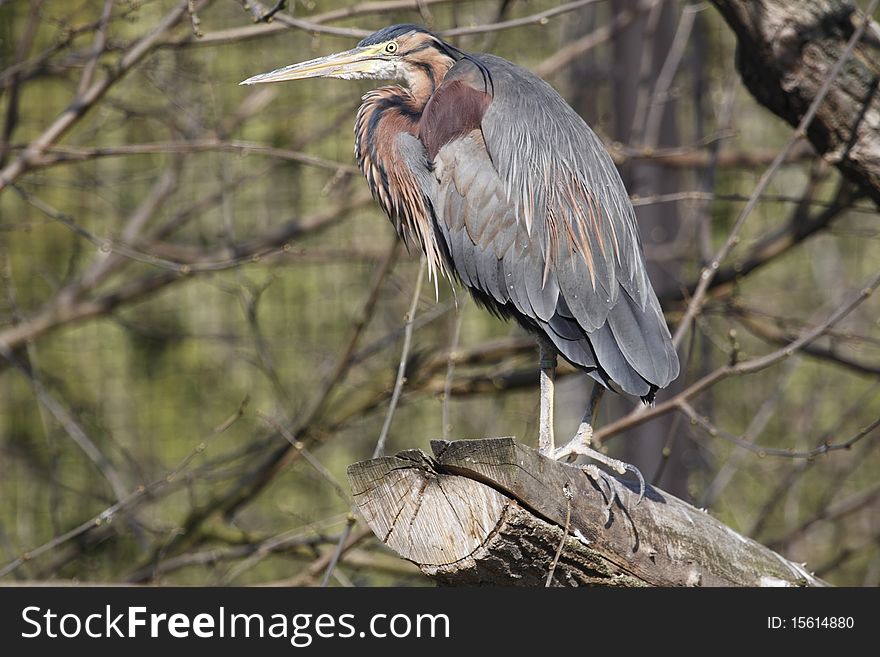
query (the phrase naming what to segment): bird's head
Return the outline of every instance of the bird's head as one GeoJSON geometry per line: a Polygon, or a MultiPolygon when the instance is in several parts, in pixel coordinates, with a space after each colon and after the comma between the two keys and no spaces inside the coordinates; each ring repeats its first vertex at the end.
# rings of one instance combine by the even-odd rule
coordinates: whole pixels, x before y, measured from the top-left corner
{"type": "Polygon", "coordinates": [[[452,65],[463,56],[461,52],[432,33],[417,25],[403,24],[384,28],[365,38],[353,49],[300,63],[290,65],[246,79],[241,84],[246,85],[321,77],[348,79],[373,79],[406,81],[412,89],[429,79],[440,80],[452,65]]]}

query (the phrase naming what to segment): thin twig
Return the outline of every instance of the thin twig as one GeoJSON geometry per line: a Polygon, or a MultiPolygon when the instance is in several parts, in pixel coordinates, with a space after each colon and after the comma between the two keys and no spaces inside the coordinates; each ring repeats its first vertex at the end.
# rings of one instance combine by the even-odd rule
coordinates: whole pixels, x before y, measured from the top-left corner
{"type": "Polygon", "coordinates": [[[334,558],[339,562],[341,555],[343,555],[362,541],[373,536],[372,530],[368,527],[362,527],[354,531],[353,530],[343,545],[339,558],[337,555],[337,550],[326,552],[316,559],[302,572],[286,580],[274,582],[274,585],[281,586],[301,586],[305,584],[313,582],[318,573],[325,571],[334,558]]]}
{"type": "Polygon", "coordinates": [[[383,426],[373,453],[373,459],[384,454],[385,446],[391,424],[406,378],[406,367],[412,339],[413,324],[420,296],[425,267],[425,259],[423,255],[420,261],[419,270],[408,314],[405,319],[405,325],[404,340],[395,384],[383,426]]]}
{"type": "MultiPolygon", "coordinates": [[[[757,537],[762,534],[773,511],[784,498],[786,492],[794,487],[798,479],[804,476],[819,461],[806,459],[797,461],[787,474],[779,478],[766,496],[765,501],[755,514],[745,531],[747,536],[757,537]]],[[[879,399],[880,383],[877,383],[856,398],[843,409],[834,426],[828,428],[812,441],[816,446],[827,442],[860,410],[879,399]]],[[[868,443],[861,453],[850,461],[854,464],[862,464],[870,451],[880,445],[880,441],[873,441],[868,443]]],[[[839,481],[846,481],[842,476],[839,481]]]]}
{"type": "Polygon", "coordinates": [[[141,485],[121,500],[105,509],[85,522],[39,546],[26,552],[0,569],[0,579],[25,564],[41,556],[101,525],[111,522],[118,513],[129,509],[142,499],[173,482],[186,470],[193,459],[205,452],[209,441],[222,433],[243,416],[247,401],[246,397],[235,413],[213,430],[211,435],[198,443],[191,453],[184,458],[178,465],[164,476],[148,484],[141,485]]]}
{"type": "MultiPolygon", "coordinates": [[[[739,440],[745,443],[753,443],[759,437],[775,414],[784,397],[786,390],[786,386],[797,369],[801,361],[792,359],[786,367],[773,393],[766,398],[752,418],[739,440]]],[[[709,508],[735,475],[740,465],[749,452],[744,450],[733,450],[725,462],[719,466],[715,475],[702,493],[698,506],[702,508],[709,508]]]]}
{"type": "Polygon", "coordinates": [[[309,465],[311,465],[320,476],[331,485],[339,497],[350,506],[351,499],[347,491],[339,482],[333,474],[307,449],[302,441],[296,439],[284,425],[276,420],[258,411],[257,415],[282,435],[291,445],[296,451],[300,453],[309,465]]]}
{"type": "Polygon", "coordinates": [[[880,426],[880,417],[848,438],[837,443],[824,442],[814,449],[806,451],[797,451],[792,449],[774,448],[758,445],[718,428],[707,418],[701,415],[686,401],[680,401],[678,406],[693,423],[702,427],[710,436],[723,438],[739,447],[750,451],[762,456],[773,456],[777,457],[811,459],[823,454],[839,450],[848,450],[855,444],[872,433],[880,426]]]}
{"type": "Polygon", "coordinates": [[[753,373],[764,369],[792,356],[805,345],[812,342],[844,318],[872,294],[880,283],[880,272],[870,278],[864,287],[854,294],[825,320],[786,345],[770,353],[734,364],[730,364],[720,367],[699,379],[673,397],[652,407],[646,407],[642,410],[632,412],[616,421],[597,430],[593,438],[595,444],[600,444],[610,436],[639,425],[655,417],[680,408],[680,404],[714,385],[720,380],[733,376],[753,373]]]}
{"type": "MultiPolygon", "coordinates": [[[[653,72],[654,54],[656,47],[658,26],[666,4],[665,0],[661,0],[650,7],[646,17],[639,27],[640,51],[641,58],[638,70],[634,70],[636,83],[635,94],[635,106],[629,132],[633,140],[639,141],[643,139],[645,120],[650,101],[650,95],[648,87],[653,72]]],[[[625,7],[619,11],[626,11],[625,7]]]]}
{"type": "Polygon", "coordinates": [[[683,318],[677,328],[673,337],[673,344],[678,346],[686,332],[701,309],[706,294],[722,262],[739,242],[739,234],[745,222],[756,206],[761,196],[795,144],[806,135],[806,130],[812,121],[830,89],[871,20],[872,15],[880,0],[872,0],[863,19],[850,38],[844,51],[829,72],[822,86],[787,143],[779,152],[774,160],[762,175],[749,200],[740,213],[726,240],[707,267],[703,269],[698,286],[693,295],[683,318]]]}
{"type": "Polygon", "coordinates": [[[103,10],[101,14],[99,26],[96,32],[89,59],[84,69],[77,88],[76,95],[76,99],[80,99],[92,83],[99,59],[104,52],[107,39],[107,35],[114,2],[114,0],[105,0],[103,10]]]}
{"type": "MultiPolygon", "coordinates": [[[[335,35],[339,34],[339,28],[326,27],[322,24],[370,15],[379,15],[417,9],[419,4],[428,5],[453,3],[458,0],[387,0],[385,1],[369,1],[332,10],[309,16],[308,20],[310,25],[306,30],[312,34],[329,33],[335,35]]],[[[195,41],[190,34],[165,42],[165,46],[181,47],[222,44],[258,38],[288,29],[292,27],[282,21],[259,22],[260,11],[266,9],[261,5],[249,3],[251,14],[257,24],[244,27],[237,27],[209,32],[200,39],[195,41]]],[[[356,33],[344,32],[344,36],[364,36],[370,32],[364,30],[356,33]]]]}
{"type": "Polygon", "coordinates": [[[25,365],[4,345],[0,342],[0,355],[8,361],[18,371],[26,378],[39,402],[47,409],[81,451],[92,461],[110,485],[116,499],[121,502],[129,496],[128,488],[124,484],[121,476],[113,464],[100,450],[92,439],[88,436],[72,413],[48,391],[39,379],[36,373],[25,365]]]}
{"type": "Polygon", "coordinates": [[[588,5],[595,4],[606,0],[576,0],[576,1],[564,3],[556,7],[518,18],[498,22],[472,26],[454,28],[439,32],[443,36],[448,37],[481,34],[530,25],[547,25],[549,19],[575,10],[588,5]]]}
{"type": "Polygon", "coordinates": [[[344,548],[352,531],[357,523],[357,518],[353,511],[347,516],[346,524],[343,530],[335,548],[331,559],[321,581],[320,586],[324,587],[328,586],[331,577],[342,556],[344,548]]]}
{"type": "Polygon", "coordinates": [[[814,574],[819,577],[825,577],[831,572],[842,566],[848,561],[870,550],[875,550],[880,543],[880,532],[873,532],[867,539],[855,547],[846,547],[842,549],[833,557],[816,567],[814,574]]]}
{"type": "Polygon", "coordinates": [[[706,7],[699,5],[688,5],[683,8],[678,26],[668,53],[660,72],[657,76],[651,96],[644,127],[642,142],[647,147],[657,146],[662,116],[665,112],[661,111],[668,99],[668,91],[680,66],[697,13],[706,7]]]}
{"type": "Polygon", "coordinates": [[[78,122],[80,118],[106,94],[109,89],[149,53],[158,46],[160,39],[187,14],[189,0],[182,0],[152,30],[136,41],[122,56],[119,61],[104,77],[90,85],[83,93],[78,95],[76,102],[72,102],[37,138],[31,141],[27,149],[0,171],[0,191],[14,182],[29,169],[31,160],[38,158],[46,149],[55,143],[78,122]]]}
{"type": "Polygon", "coordinates": [[[390,245],[383,260],[375,271],[366,300],[354,322],[343,349],[330,374],[323,383],[321,388],[310,406],[298,422],[296,430],[292,432],[294,436],[307,426],[313,422],[324,409],[333,390],[345,379],[356,356],[355,351],[365,329],[375,312],[379,299],[381,291],[386,279],[393,269],[399,254],[399,241],[395,240],[390,245]]]}
{"type": "Polygon", "coordinates": [[[545,583],[545,587],[550,587],[552,582],[555,571],[570,529],[571,511],[571,507],[573,495],[570,485],[567,482],[563,487],[563,495],[566,500],[566,514],[565,523],[563,529],[563,533],[551,564],[545,583]]]}
{"type": "Polygon", "coordinates": [[[7,49],[7,58],[12,54],[12,65],[6,68],[0,76],[0,88],[5,95],[7,103],[0,136],[0,169],[5,167],[9,150],[9,142],[18,124],[20,116],[21,87],[24,77],[20,68],[26,63],[28,54],[33,46],[36,35],[42,22],[42,6],[45,0],[34,0],[30,5],[30,9],[27,21],[23,29],[17,34],[18,40],[13,54],[7,49]]]}
{"type": "Polygon", "coordinates": [[[277,0],[274,6],[267,11],[257,19],[261,22],[270,22],[279,11],[282,11],[286,8],[287,0],[277,0]]]}
{"type": "Polygon", "coordinates": [[[874,511],[874,507],[880,496],[880,484],[876,484],[868,488],[832,504],[822,506],[819,511],[779,538],[768,541],[765,545],[775,550],[787,550],[791,543],[799,539],[819,523],[833,521],[857,512],[867,507],[874,511]]]}
{"type": "MultiPolygon", "coordinates": [[[[289,552],[296,548],[302,549],[302,556],[311,556],[314,549],[322,545],[336,540],[336,535],[325,535],[314,530],[298,527],[257,542],[235,545],[220,549],[214,547],[205,550],[186,553],[167,559],[155,565],[151,564],[147,567],[133,571],[124,578],[127,583],[142,583],[152,581],[163,575],[192,566],[214,565],[226,561],[242,558],[242,561],[223,575],[220,581],[224,586],[238,578],[241,574],[267,556],[282,551],[289,552]]],[[[325,524],[331,524],[329,520],[325,524]]],[[[334,517],[333,521],[338,522],[334,517]]]]}
{"type": "MultiPolygon", "coordinates": [[[[796,337],[794,333],[769,324],[753,316],[752,312],[738,305],[727,311],[731,317],[738,321],[752,334],[764,340],[777,344],[788,344],[796,337]]],[[[804,354],[843,366],[861,374],[866,374],[872,376],[880,376],[880,363],[871,363],[858,360],[839,351],[833,342],[827,347],[815,344],[805,345],[802,349],[804,354]]],[[[834,339],[850,340],[857,344],[861,342],[871,342],[870,338],[859,336],[834,336],[834,339]]]]}
{"type": "Polygon", "coordinates": [[[611,23],[602,26],[590,33],[568,44],[533,68],[534,72],[541,77],[546,78],[556,74],[567,66],[574,60],[599,45],[608,41],[616,34],[623,30],[639,16],[656,5],[661,0],[644,0],[634,7],[618,12],[614,17],[611,23]]]}
{"type": "MultiPolygon", "coordinates": [[[[339,162],[291,149],[269,146],[256,142],[233,139],[222,139],[205,137],[198,139],[158,142],[130,143],[115,145],[92,147],[64,145],[46,147],[39,155],[33,155],[28,164],[31,170],[55,165],[88,161],[98,158],[133,156],[147,154],[192,153],[213,151],[235,153],[243,156],[260,155],[316,167],[347,175],[353,175],[359,172],[356,166],[339,162]]],[[[28,144],[15,144],[10,146],[10,150],[22,152],[27,150],[28,144]]]]}
{"type": "Polygon", "coordinates": [[[468,296],[463,296],[461,301],[457,308],[452,336],[449,348],[447,369],[442,400],[441,419],[443,440],[447,440],[451,431],[450,412],[450,395],[455,368],[463,317],[463,312],[468,296]]]}
{"type": "Polygon", "coordinates": [[[190,17],[191,29],[193,36],[200,39],[203,35],[201,28],[201,21],[198,15],[194,0],[189,0],[188,7],[188,12],[190,17]]]}
{"type": "Polygon", "coordinates": [[[241,562],[229,570],[220,581],[225,585],[237,579],[245,572],[255,566],[277,549],[288,544],[286,537],[294,538],[307,532],[312,535],[312,539],[321,539],[314,541],[313,548],[324,544],[337,542],[338,536],[324,536],[324,528],[337,525],[340,519],[337,515],[311,524],[305,528],[297,528],[278,536],[270,538],[256,545],[250,544],[249,547],[258,547],[241,562]]]}

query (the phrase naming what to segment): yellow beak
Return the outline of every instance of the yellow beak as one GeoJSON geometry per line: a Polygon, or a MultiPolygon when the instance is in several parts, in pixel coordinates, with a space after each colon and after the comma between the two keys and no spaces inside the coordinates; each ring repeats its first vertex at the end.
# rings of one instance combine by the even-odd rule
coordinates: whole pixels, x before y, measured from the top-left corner
{"type": "Polygon", "coordinates": [[[346,79],[361,77],[365,77],[383,64],[387,60],[380,56],[381,48],[376,46],[365,46],[287,66],[265,73],[253,76],[241,82],[240,85],[247,85],[295,80],[318,77],[330,77],[346,79]]]}

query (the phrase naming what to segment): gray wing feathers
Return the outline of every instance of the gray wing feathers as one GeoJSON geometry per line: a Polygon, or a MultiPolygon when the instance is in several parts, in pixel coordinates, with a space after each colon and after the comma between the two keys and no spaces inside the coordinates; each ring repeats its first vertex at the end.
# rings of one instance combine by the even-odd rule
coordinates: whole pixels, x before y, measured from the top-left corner
{"type": "Polygon", "coordinates": [[[649,302],[643,311],[628,294],[621,295],[621,301],[614,307],[609,315],[608,326],[616,339],[617,344],[626,360],[643,378],[663,388],[679,375],[679,364],[677,356],[671,345],[671,337],[653,290],[649,290],[649,302]]]}
{"type": "Polygon", "coordinates": [[[598,361],[609,377],[625,391],[631,394],[644,397],[650,393],[650,384],[636,371],[625,357],[608,323],[596,331],[590,334],[590,340],[598,361]]]}
{"type": "MultiPolygon", "coordinates": [[[[587,369],[591,376],[608,384],[608,377],[630,395],[651,396],[652,386],[665,387],[678,373],[678,360],[645,268],[633,210],[616,169],[598,138],[548,84],[506,61],[487,55],[480,57],[494,79],[494,97],[482,120],[482,128],[441,147],[433,161],[433,169],[419,174],[437,217],[437,222],[460,280],[505,306],[512,307],[545,333],[566,359],[587,369]]],[[[475,64],[462,60],[446,76],[474,78],[475,64]]],[[[422,144],[407,134],[407,149],[414,147],[409,141],[422,144]]],[[[412,158],[424,157],[424,148],[412,158]]]]}
{"type": "MultiPolygon", "coordinates": [[[[603,324],[608,309],[615,304],[621,286],[644,309],[650,285],[641,255],[635,215],[617,170],[599,138],[548,84],[533,74],[502,59],[482,54],[479,59],[487,65],[495,82],[493,100],[484,117],[482,127],[489,154],[505,185],[505,196],[515,209],[517,220],[522,222],[542,248],[547,248],[548,218],[562,238],[556,246],[558,255],[580,261],[569,280],[559,282],[564,294],[583,284],[585,273],[597,294],[594,305],[575,304],[572,310],[584,325],[595,328],[603,324]]],[[[457,67],[475,66],[462,61],[457,67]]]]}

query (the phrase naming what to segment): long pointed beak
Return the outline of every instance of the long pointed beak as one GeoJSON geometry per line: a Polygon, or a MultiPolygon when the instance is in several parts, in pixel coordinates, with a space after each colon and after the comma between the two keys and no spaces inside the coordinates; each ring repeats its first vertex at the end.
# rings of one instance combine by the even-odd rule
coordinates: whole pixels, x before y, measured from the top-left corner
{"type": "Polygon", "coordinates": [[[283,67],[273,71],[253,76],[241,82],[240,85],[247,85],[295,80],[318,77],[338,77],[343,78],[352,77],[359,73],[367,72],[376,65],[378,58],[374,47],[357,47],[350,50],[283,67]]]}

